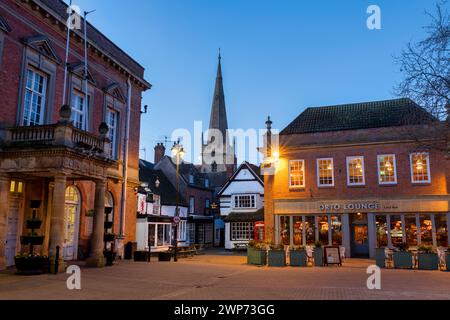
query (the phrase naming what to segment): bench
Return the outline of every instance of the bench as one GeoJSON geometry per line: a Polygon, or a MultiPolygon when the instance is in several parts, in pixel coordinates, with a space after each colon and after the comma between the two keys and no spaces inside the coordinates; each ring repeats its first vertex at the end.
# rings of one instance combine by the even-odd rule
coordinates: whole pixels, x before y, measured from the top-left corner
{"type": "MultiPolygon", "coordinates": [[[[193,256],[198,254],[198,251],[196,246],[194,245],[190,245],[192,246],[183,246],[177,247],[177,256],[180,257],[185,257],[189,256],[193,257],[193,256]]],[[[172,254],[173,256],[174,252],[174,247],[170,247],[169,252],[173,253],[172,254]]]]}
{"type": "Polygon", "coordinates": [[[248,249],[248,243],[235,243],[234,246],[234,250],[238,251],[242,251],[248,249]]]}

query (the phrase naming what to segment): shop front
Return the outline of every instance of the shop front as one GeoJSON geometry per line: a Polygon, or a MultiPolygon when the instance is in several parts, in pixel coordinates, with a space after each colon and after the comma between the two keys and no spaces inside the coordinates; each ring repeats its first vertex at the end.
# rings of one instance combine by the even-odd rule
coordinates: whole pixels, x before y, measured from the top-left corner
{"type": "Polygon", "coordinates": [[[450,221],[449,206],[449,201],[446,197],[438,199],[436,197],[432,199],[361,200],[335,201],[318,201],[310,202],[287,200],[275,200],[274,205],[275,221],[275,240],[278,244],[311,246],[318,242],[325,246],[344,246],[347,257],[362,258],[374,257],[376,247],[396,247],[403,243],[407,243],[411,247],[426,245],[437,247],[448,247],[450,221]]]}

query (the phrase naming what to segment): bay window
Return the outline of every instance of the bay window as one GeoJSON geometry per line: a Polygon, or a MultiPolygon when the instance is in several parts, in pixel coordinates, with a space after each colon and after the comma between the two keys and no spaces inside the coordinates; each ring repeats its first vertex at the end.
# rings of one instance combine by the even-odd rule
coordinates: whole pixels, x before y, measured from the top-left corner
{"type": "Polygon", "coordinates": [[[397,184],[396,159],[395,155],[379,155],[378,158],[378,170],[379,184],[397,184]]]}
{"type": "Polygon", "coordinates": [[[356,186],[365,185],[364,163],[364,157],[348,157],[347,160],[347,182],[349,186],[356,186]]]}
{"type": "Polygon", "coordinates": [[[45,74],[38,71],[34,69],[28,68],[26,76],[26,81],[24,103],[24,109],[23,114],[22,125],[27,126],[31,126],[40,125],[44,124],[45,113],[46,97],[47,84],[48,78],[45,74]]]}
{"type": "Polygon", "coordinates": [[[334,167],[333,158],[327,158],[325,159],[318,159],[317,161],[318,183],[318,187],[334,186],[334,167]]]}
{"type": "Polygon", "coordinates": [[[411,175],[412,183],[431,183],[430,166],[429,153],[414,153],[410,155],[411,175]]]}
{"type": "Polygon", "coordinates": [[[305,186],[305,161],[303,160],[293,160],[289,161],[289,186],[292,188],[304,188],[305,186]]]}

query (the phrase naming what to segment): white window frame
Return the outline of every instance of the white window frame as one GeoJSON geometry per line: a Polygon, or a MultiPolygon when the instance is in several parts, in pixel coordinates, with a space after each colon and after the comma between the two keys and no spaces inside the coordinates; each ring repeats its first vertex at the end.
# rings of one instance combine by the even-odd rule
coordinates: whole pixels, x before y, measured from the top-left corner
{"type": "Polygon", "coordinates": [[[246,241],[253,240],[254,238],[254,223],[250,222],[234,222],[230,223],[230,241],[246,241]],[[245,233],[246,237],[241,237],[241,235],[244,235],[245,233]],[[240,228],[236,231],[235,229],[236,227],[240,228]]]}
{"type": "Polygon", "coordinates": [[[334,165],[334,158],[319,158],[316,160],[317,178],[317,183],[319,187],[334,187],[335,185],[334,165]],[[332,170],[332,184],[321,184],[320,181],[320,167],[319,165],[320,161],[329,161],[327,160],[331,160],[332,170]]]}
{"type": "Polygon", "coordinates": [[[117,141],[117,135],[118,125],[119,113],[114,109],[110,107],[106,107],[106,125],[107,123],[109,129],[108,136],[111,141],[111,145],[110,156],[114,159],[116,159],[117,153],[116,149],[117,141]],[[113,126],[110,122],[110,118],[111,114],[114,115],[114,124],[113,126]],[[112,139],[111,137],[111,133],[113,132],[112,139]]]}
{"type": "Polygon", "coordinates": [[[38,95],[36,96],[41,97],[41,106],[40,118],[38,123],[34,123],[33,125],[43,125],[45,120],[46,108],[46,97],[48,82],[49,77],[45,73],[38,70],[29,66],[28,65],[25,77],[25,87],[23,101],[23,114],[21,122],[23,126],[30,126],[32,108],[33,96],[38,95]],[[34,86],[36,75],[43,77],[42,93],[34,90],[34,86]],[[28,108],[28,119],[25,123],[25,113],[26,95],[28,91],[31,92],[31,96],[28,108]],[[28,88],[27,84],[28,82],[28,74],[30,70],[33,74],[32,79],[32,88],[28,88]]]}
{"type": "Polygon", "coordinates": [[[238,195],[234,195],[232,199],[232,203],[233,209],[246,210],[256,209],[257,206],[256,201],[256,195],[254,194],[240,194],[238,195]],[[250,206],[248,207],[242,207],[241,204],[241,198],[244,197],[250,197],[249,202],[250,200],[250,206]],[[237,207],[236,205],[236,200],[238,203],[237,207]],[[252,203],[254,204],[252,207],[252,203]]]}
{"type": "Polygon", "coordinates": [[[412,152],[414,153],[410,153],[410,166],[411,182],[414,184],[427,184],[431,183],[431,167],[430,154],[427,152],[412,152]],[[428,180],[426,181],[414,181],[413,162],[413,156],[418,154],[421,154],[426,155],[427,163],[427,168],[428,180]]]}
{"type": "Polygon", "coordinates": [[[294,189],[302,189],[306,187],[306,175],[305,164],[305,160],[301,159],[299,160],[289,160],[288,167],[289,165],[289,188],[294,189]],[[303,173],[303,184],[299,185],[292,185],[292,179],[291,164],[296,162],[297,163],[302,163],[303,173]]]}
{"type": "Polygon", "coordinates": [[[195,197],[191,196],[189,199],[189,213],[191,214],[195,213],[195,197]]]}
{"type": "Polygon", "coordinates": [[[347,185],[350,186],[364,186],[366,185],[365,172],[365,165],[364,156],[351,156],[346,158],[347,179],[347,185]],[[359,160],[357,159],[361,160],[362,170],[362,182],[355,183],[351,183],[350,180],[350,170],[349,166],[352,161],[355,160],[359,160]]]}
{"type": "Polygon", "coordinates": [[[71,104],[71,111],[72,113],[71,120],[74,121],[74,126],[79,129],[84,131],[88,131],[89,125],[89,118],[88,120],[89,114],[89,96],[87,97],[87,101],[85,101],[86,97],[84,93],[74,89],[73,91],[72,89],[71,104]],[[80,128],[76,126],[74,117],[76,114],[84,116],[83,117],[82,127],[80,128]],[[81,111],[74,107],[74,102],[75,98],[77,100],[82,100],[83,110],[81,111]]]}
{"type": "Polygon", "coordinates": [[[394,185],[398,184],[397,170],[396,159],[396,155],[394,154],[383,154],[377,156],[377,160],[378,176],[378,180],[380,185],[394,185]],[[380,161],[382,157],[392,157],[393,161],[392,166],[393,164],[394,176],[394,180],[396,181],[390,182],[383,182],[382,179],[381,172],[380,161]]]}

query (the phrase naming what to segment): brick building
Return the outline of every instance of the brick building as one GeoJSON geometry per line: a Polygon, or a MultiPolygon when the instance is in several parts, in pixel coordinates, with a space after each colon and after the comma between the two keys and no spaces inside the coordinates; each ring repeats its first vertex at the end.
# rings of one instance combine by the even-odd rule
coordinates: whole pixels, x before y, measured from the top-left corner
{"type": "Polygon", "coordinates": [[[374,257],[376,247],[394,247],[406,242],[411,246],[425,245],[448,246],[450,184],[448,150],[448,123],[437,120],[409,99],[395,100],[314,108],[309,108],[280,133],[279,150],[272,150],[272,157],[267,157],[264,165],[265,177],[265,210],[266,238],[277,243],[301,245],[313,245],[317,240],[326,245],[338,245],[345,248],[347,257],[374,257]]]}
{"type": "Polygon", "coordinates": [[[66,101],[63,101],[65,64],[67,5],[61,0],[39,0],[21,1],[5,0],[0,2],[0,95],[3,99],[0,119],[0,268],[14,265],[14,256],[26,249],[20,242],[20,236],[27,234],[26,221],[31,217],[30,200],[39,200],[38,216],[43,222],[38,233],[46,236],[43,245],[35,248],[36,253],[49,255],[53,263],[58,245],[61,249],[60,266],[64,265],[62,260],[88,259],[89,265],[103,266],[103,244],[105,207],[112,207],[113,228],[106,231],[120,236],[115,246],[120,255],[123,242],[135,241],[136,215],[136,200],[134,190],[139,184],[139,153],[141,94],[152,86],[144,79],[144,68],[91,25],[87,27],[89,67],[86,77],[84,70],[84,30],[71,30],[70,35],[66,101]],[[84,83],[88,81],[88,99],[84,93],[84,83]]]}

